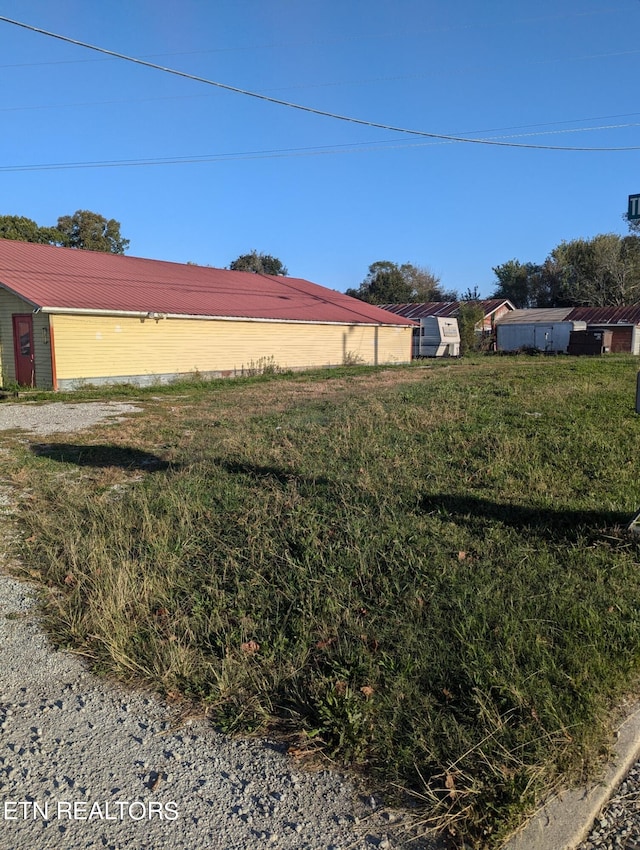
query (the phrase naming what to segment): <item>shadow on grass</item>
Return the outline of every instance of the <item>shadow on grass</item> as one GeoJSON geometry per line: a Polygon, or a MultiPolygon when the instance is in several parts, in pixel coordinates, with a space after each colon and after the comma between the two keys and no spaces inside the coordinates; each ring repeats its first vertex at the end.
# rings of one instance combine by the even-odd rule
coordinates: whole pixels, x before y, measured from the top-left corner
{"type": "Polygon", "coordinates": [[[160,459],[157,455],[141,450],[111,445],[81,445],[53,443],[55,444],[42,444],[30,445],[31,452],[39,457],[44,457],[62,463],[69,463],[84,467],[94,467],[99,468],[118,467],[129,470],[141,470],[152,472],[165,470],[174,465],[160,459]]]}
{"type": "Polygon", "coordinates": [[[288,471],[274,466],[262,466],[249,463],[228,461],[216,458],[215,465],[234,475],[246,475],[256,480],[275,481],[284,487],[293,482],[304,487],[313,488],[314,490],[327,488],[332,485],[331,480],[323,476],[312,477],[301,475],[294,471],[288,471]]]}
{"type": "Polygon", "coordinates": [[[631,520],[631,515],[616,511],[591,511],[525,506],[497,502],[482,497],[446,494],[433,494],[422,497],[418,508],[422,513],[438,514],[457,523],[476,525],[480,522],[490,521],[514,528],[515,530],[560,539],[575,538],[578,533],[590,535],[625,528],[631,520]]]}

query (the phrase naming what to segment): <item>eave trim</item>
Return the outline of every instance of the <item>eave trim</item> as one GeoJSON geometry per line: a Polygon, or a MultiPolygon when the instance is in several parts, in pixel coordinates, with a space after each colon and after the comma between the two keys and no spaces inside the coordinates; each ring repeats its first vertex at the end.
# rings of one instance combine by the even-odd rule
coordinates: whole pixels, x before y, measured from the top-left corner
{"type": "Polygon", "coordinates": [[[359,325],[371,327],[395,327],[406,328],[417,326],[417,322],[410,320],[411,324],[390,322],[356,321],[305,320],[301,319],[272,318],[256,317],[185,314],[167,313],[153,310],[145,311],[126,311],[85,308],[75,308],[48,306],[39,308],[42,313],[53,314],[86,315],[125,317],[154,320],[167,318],[208,321],[228,321],[232,322],[245,321],[250,322],[286,324],[333,325],[346,326],[359,325]]]}

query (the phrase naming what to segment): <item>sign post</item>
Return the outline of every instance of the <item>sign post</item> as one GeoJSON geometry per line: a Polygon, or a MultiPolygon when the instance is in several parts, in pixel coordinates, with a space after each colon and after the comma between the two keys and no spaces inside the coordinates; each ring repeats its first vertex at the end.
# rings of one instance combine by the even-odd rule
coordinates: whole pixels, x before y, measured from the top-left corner
{"type": "MultiPolygon", "coordinates": [[[[628,212],[627,217],[629,221],[636,221],[640,220],[640,195],[635,194],[628,197],[628,212]]],[[[640,512],[638,512],[628,525],[628,530],[634,534],[640,535],[640,512]]],[[[638,372],[636,390],[636,413],[640,415],[640,372],[638,372]]]]}
{"type": "MultiPolygon", "coordinates": [[[[640,510],[631,520],[627,527],[628,531],[635,535],[640,535],[640,510]]],[[[640,415],[640,373],[639,371],[637,376],[636,397],[636,413],[640,415]]]]}
{"type": "MultiPolygon", "coordinates": [[[[640,221],[640,194],[628,195],[628,205],[627,220],[630,222],[640,221]]],[[[633,534],[640,535],[640,512],[638,512],[627,526],[628,530],[633,534]]],[[[636,413],[640,415],[640,372],[638,372],[637,378],[635,408],[636,413]]]]}

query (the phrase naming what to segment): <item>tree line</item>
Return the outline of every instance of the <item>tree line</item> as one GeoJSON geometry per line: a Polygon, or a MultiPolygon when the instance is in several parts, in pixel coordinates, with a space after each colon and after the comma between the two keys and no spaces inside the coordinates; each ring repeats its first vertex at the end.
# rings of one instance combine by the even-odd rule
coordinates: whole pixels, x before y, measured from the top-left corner
{"type": "Polygon", "coordinates": [[[632,234],[623,237],[611,233],[597,235],[590,239],[578,239],[560,242],[541,264],[513,259],[493,269],[497,282],[494,297],[507,298],[518,308],[589,306],[601,307],[630,305],[640,301],[640,236],[632,234]]]}
{"type": "MultiPolygon", "coordinates": [[[[543,263],[524,262],[514,259],[492,268],[497,280],[491,297],[509,299],[517,308],[591,306],[624,306],[640,302],[640,226],[630,222],[630,234],[625,236],[610,233],[597,235],[591,238],[563,241],[553,249],[543,263]]],[[[460,295],[454,290],[443,288],[439,278],[428,269],[408,263],[401,265],[388,261],[378,261],[369,266],[368,274],[358,288],[347,289],[346,294],[374,304],[448,301],[475,302],[481,299],[477,286],[460,295]]]]}
{"type": "Polygon", "coordinates": [[[107,219],[100,214],[85,210],[78,210],[72,215],[66,215],[59,217],[56,224],[51,226],[40,226],[33,220],[22,216],[6,215],[0,216],[0,238],[21,241],[121,254],[125,253],[130,241],[122,237],[120,230],[120,223],[114,219],[107,219]]]}

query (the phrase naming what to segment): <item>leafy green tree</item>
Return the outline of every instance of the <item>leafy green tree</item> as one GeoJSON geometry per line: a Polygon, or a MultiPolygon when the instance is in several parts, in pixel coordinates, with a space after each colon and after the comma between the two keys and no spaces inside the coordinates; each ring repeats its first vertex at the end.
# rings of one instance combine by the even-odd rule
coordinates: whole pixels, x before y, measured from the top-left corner
{"type": "Polygon", "coordinates": [[[71,216],[63,216],[58,218],[56,229],[59,234],[57,244],[68,247],[123,255],[129,244],[129,240],[122,237],[120,233],[120,223],[114,219],[107,219],[102,215],[86,210],[78,210],[71,216]]]}
{"type": "Polygon", "coordinates": [[[586,305],[595,306],[621,306],[638,302],[640,298],[640,235],[621,237],[616,234],[599,234],[592,238],[564,241],[554,248],[542,264],[524,263],[512,260],[494,269],[498,283],[493,297],[507,297],[518,307],[556,307],[586,305]]]}
{"type": "Polygon", "coordinates": [[[0,217],[0,238],[18,241],[29,242],[43,244],[55,244],[58,240],[58,233],[55,228],[41,227],[33,220],[22,216],[5,215],[0,217]]]}
{"type": "Polygon", "coordinates": [[[460,336],[460,353],[463,355],[479,349],[482,342],[482,333],[476,332],[476,326],[484,320],[484,310],[477,302],[469,300],[461,302],[459,308],[457,316],[460,336]]]}
{"type": "Polygon", "coordinates": [[[284,276],[288,275],[288,270],[279,259],[271,255],[260,253],[254,250],[247,254],[241,255],[229,265],[229,270],[246,271],[261,274],[276,276],[284,276]]]}
{"type": "Polygon", "coordinates": [[[628,227],[630,233],[635,234],[640,234],[640,220],[630,220],[628,216],[628,212],[625,212],[622,216],[623,220],[627,223],[628,227]]]}
{"type": "Polygon", "coordinates": [[[442,287],[440,279],[429,268],[417,266],[410,263],[406,263],[399,267],[403,277],[410,285],[412,290],[410,300],[415,303],[420,303],[440,301],[456,301],[459,294],[454,290],[447,290],[442,287]]]}
{"type": "Polygon", "coordinates": [[[555,253],[551,253],[542,264],[527,264],[529,268],[528,280],[530,304],[527,306],[542,308],[547,308],[567,306],[573,306],[567,291],[562,267],[555,253]]]}
{"type": "Polygon", "coordinates": [[[621,306],[637,302],[640,298],[640,237],[633,235],[622,238],[615,234],[600,234],[589,240],[578,239],[562,243],[553,250],[551,256],[558,270],[565,301],[571,305],[610,306],[621,306]]]}
{"type": "Polygon", "coordinates": [[[367,276],[358,289],[347,289],[346,294],[359,299],[373,304],[396,303],[402,303],[411,301],[412,288],[411,284],[403,275],[398,265],[390,261],[378,261],[371,264],[367,276]]]}
{"type": "Polygon", "coordinates": [[[129,244],[129,240],[122,238],[120,231],[120,223],[112,219],[108,220],[99,214],[88,211],[79,210],[72,216],[62,216],[55,227],[39,226],[34,220],[20,216],[0,216],[0,238],[43,244],[57,245],[112,253],[123,254],[129,244]]]}
{"type": "Polygon", "coordinates": [[[373,304],[408,303],[449,300],[456,300],[457,293],[444,290],[440,287],[440,281],[430,270],[407,263],[400,265],[387,260],[374,262],[370,265],[367,276],[358,289],[347,289],[345,294],[373,304]]]}
{"type": "Polygon", "coordinates": [[[493,294],[494,298],[505,298],[511,301],[516,308],[526,308],[537,306],[537,293],[534,278],[540,268],[531,262],[523,264],[515,258],[501,265],[494,267],[493,271],[497,279],[497,285],[493,294]]]}

